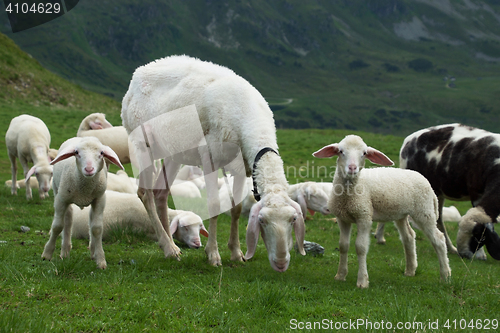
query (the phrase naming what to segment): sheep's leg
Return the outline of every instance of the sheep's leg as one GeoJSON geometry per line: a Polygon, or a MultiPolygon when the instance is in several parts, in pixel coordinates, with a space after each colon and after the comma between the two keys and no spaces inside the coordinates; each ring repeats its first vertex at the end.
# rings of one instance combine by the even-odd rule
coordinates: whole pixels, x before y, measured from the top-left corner
{"type": "Polygon", "coordinates": [[[206,185],[208,208],[210,218],[209,223],[209,235],[205,251],[207,255],[209,264],[214,266],[218,266],[222,265],[221,258],[218,250],[217,235],[217,219],[220,212],[220,205],[218,193],[218,188],[217,184],[218,178],[217,172],[218,168],[216,168],[211,158],[208,146],[200,147],[200,152],[206,185]]]}
{"type": "Polygon", "coordinates": [[[11,194],[13,195],[17,195],[17,169],[16,156],[9,153],[9,158],[11,162],[12,183],[11,186],[11,194]]]}
{"type": "Polygon", "coordinates": [[[352,224],[344,222],[339,218],[337,218],[337,222],[339,226],[340,232],[339,243],[340,257],[339,262],[338,271],[335,277],[335,280],[345,281],[348,271],[348,251],[350,243],[350,237],[352,224]]]}
{"type": "Polygon", "coordinates": [[[47,242],[45,246],[41,257],[44,259],[51,260],[54,250],[55,250],[56,240],[59,235],[63,229],[64,225],[64,217],[66,212],[69,206],[59,201],[57,195],[54,202],[54,211],[55,209],[54,217],[51,228],[49,240],[47,242]]]}
{"type": "Polygon", "coordinates": [[[362,288],[368,288],[369,284],[366,259],[369,247],[370,239],[370,234],[372,225],[372,221],[357,221],[357,232],[356,243],[355,243],[358,260],[358,268],[357,287],[362,288]]]}
{"type": "MultiPolygon", "coordinates": [[[[19,157],[20,162],[24,171],[24,177],[25,179],[30,169],[28,165],[28,163],[26,159],[22,157],[19,157]]],[[[32,198],[32,192],[30,184],[30,178],[27,178],[25,182],[26,194],[26,198],[29,200],[33,199],[32,198]]]]}
{"type": "Polygon", "coordinates": [[[378,244],[386,244],[386,241],[384,235],[385,223],[380,223],[380,221],[377,225],[375,236],[376,239],[378,244]]]}
{"type": "Polygon", "coordinates": [[[404,249],[406,262],[405,276],[414,276],[418,265],[417,260],[416,254],[415,233],[411,227],[408,221],[407,217],[402,219],[395,222],[396,228],[398,229],[404,249]]]}
{"type": "Polygon", "coordinates": [[[421,217],[418,219],[412,216],[413,220],[421,230],[422,230],[433,246],[437,254],[440,266],[440,275],[442,280],[448,281],[451,275],[451,271],[448,260],[447,253],[446,243],[444,234],[438,229],[432,221],[421,217]]]}
{"type": "Polygon", "coordinates": [[[170,229],[170,225],[168,217],[168,195],[170,191],[170,186],[169,181],[170,179],[172,184],[181,165],[172,161],[165,161],[164,165],[160,169],[160,173],[155,184],[155,189],[153,192],[157,213],[161,224],[168,238],[173,255],[179,260],[179,256],[181,253],[180,249],[175,244],[170,229]]]}
{"type": "Polygon", "coordinates": [[[104,193],[101,197],[96,199],[92,202],[89,219],[90,241],[90,248],[91,258],[95,260],[98,268],[101,269],[105,269],[107,266],[103,249],[102,241],[103,227],[103,214],[105,206],[106,200],[104,193]]]}
{"type": "Polygon", "coordinates": [[[245,180],[245,176],[235,176],[233,187],[233,196],[234,202],[238,204],[231,208],[231,230],[230,237],[228,243],[228,247],[231,252],[231,260],[236,261],[244,261],[244,255],[241,250],[239,238],[239,218],[241,213],[242,207],[242,198],[243,188],[245,180]]]}
{"type": "Polygon", "coordinates": [[[61,259],[64,258],[69,257],[70,251],[72,247],[71,239],[72,229],[72,221],[73,211],[71,207],[72,206],[68,206],[64,215],[64,225],[62,233],[61,253],[60,255],[61,259]]]}
{"type": "Polygon", "coordinates": [[[439,216],[437,222],[437,227],[444,235],[448,252],[454,254],[458,254],[458,252],[456,248],[451,241],[448,235],[443,221],[442,220],[442,213],[444,204],[444,200],[445,200],[443,196],[439,196],[438,198],[439,216]]]}
{"type": "Polygon", "coordinates": [[[165,257],[174,257],[178,259],[180,252],[179,248],[174,244],[172,238],[168,237],[167,233],[160,220],[157,213],[153,191],[152,189],[153,185],[152,177],[153,173],[153,166],[150,166],[141,172],[139,178],[139,187],[137,193],[143,204],[148,214],[148,216],[157,237],[159,246],[164,253],[165,257]]]}

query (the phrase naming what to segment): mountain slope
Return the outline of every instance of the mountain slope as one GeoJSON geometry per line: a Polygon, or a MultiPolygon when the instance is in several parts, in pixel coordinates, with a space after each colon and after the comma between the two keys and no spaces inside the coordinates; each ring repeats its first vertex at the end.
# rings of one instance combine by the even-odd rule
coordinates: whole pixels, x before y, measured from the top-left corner
{"type": "Polygon", "coordinates": [[[323,127],[357,129],[405,134],[409,131],[438,123],[460,121],[492,130],[500,130],[500,108],[496,101],[499,94],[500,62],[500,1],[446,0],[349,0],[304,2],[296,0],[244,1],[155,1],[111,0],[98,4],[83,2],[61,18],[27,31],[9,35],[25,50],[34,55],[43,65],[66,78],[87,88],[107,94],[120,100],[136,67],[163,56],[185,53],[228,66],[247,79],[259,89],[272,105],[278,127],[294,128],[323,127]]]}

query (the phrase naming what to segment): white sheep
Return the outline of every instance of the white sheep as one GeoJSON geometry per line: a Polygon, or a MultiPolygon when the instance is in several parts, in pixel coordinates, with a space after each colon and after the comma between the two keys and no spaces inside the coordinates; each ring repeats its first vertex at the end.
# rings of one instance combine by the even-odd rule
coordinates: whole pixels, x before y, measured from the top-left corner
{"type": "Polygon", "coordinates": [[[287,194],[288,184],[285,177],[282,160],[277,153],[276,131],[272,112],[262,95],[248,82],[227,68],[185,56],[172,56],[149,63],[136,69],[127,92],[123,99],[121,116],[135,152],[143,152],[146,158],[137,157],[141,165],[139,194],[150,216],[159,239],[159,244],[166,257],[179,257],[180,251],[172,240],[166,212],[167,182],[172,182],[181,164],[202,165],[205,176],[210,219],[208,243],[205,249],[210,265],[221,265],[216,232],[217,216],[220,212],[218,197],[218,169],[223,167],[236,176],[234,191],[237,203],[242,199],[241,192],[246,176],[254,174],[257,190],[263,199],[252,208],[247,231],[247,255],[241,252],[238,234],[238,222],[241,206],[232,209],[231,234],[228,244],[232,260],[250,259],[255,251],[260,231],[267,248],[271,265],[275,270],[282,272],[288,268],[292,243],[292,229],[294,229],[300,253],[304,256],[303,241],[305,229],[300,206],[291,200],[287,194]],[[153,159],[164,158],[165,166],[157,182],[153,185],[153,159]]]}
{"type": "Polygon", "coordinates": [[[121,164],[127,164],[131,162],[128,144],[128,136],[127,132],[123,126],[113,126],[107,121],[104,113],[93,113],[84,118],[81,123],[77,132],[77,137],[87,137],[89,136],[96,137],[100,140],[102,144],[109,146],[119,157],[121,164]]]}
{"type": "Polygon", "coordinates": [[[394,164],[389,158],[377,150],[367,146],[359,136],[348,135],[339,143],[328,145],[312,154],[320,158],[338,156],[329,208],[336,217],[340,230],[340,256],[339,269],[334,279],[344,281],[348,272],[347,261],[347,252],[349,247],[351,227],[353,223],[357,224],[356,250],[359,267],[357,281],[357,286],[365,289],[369,286],[366,258],[369,246],[372,221],[394,221],[401,237],[406,257],[406,266],[405,275],[414,276],[417,266],[415,243],[415,233],[411,228],[408,221],[408,216],[412,217],[415,222],[430,240],[437,254],[440,266],[440,275],[443,280],[447,280],[451,274],[447,255],[445,239],[443,233],[438,230],[435,222],[438,214],[438,201],[429,183],[422,175],[413,171],[394,168],[376,168],[363,170],[366,158],[375,163],[388,166],[394,164]]]}
{"type": "Polygon", "coordinates": [[[203,172],[201,168],[197,166],[184,165],[180,169],[176,177],[176,182],[177,180],[184,181],[190,181],[194,183],[200,190],[205,188],[206,185],[203,176],[203,172]]]}
{"type": "Polygon", "coordinates": [[[315,212],[319,212],[325,215],[331,214],[328,206],[329,194],[331,192],[325,192],[321,184],[314,182],[311,181],[307,182],[299,183],[290,185],[288,192],[291,199],[295,201],[301,206],[302,213],[305,218],[308,210],[313,216],[315,212]]]}
{"type": "Polygon", "coordinates": [[[54,167],[53,191],[55,196],[54,203],[54,217],[51,228],[50,238],[46,244],[42,255],[43,259],[51,260],[55,248],[57,236],[63,231],[61,250],[61,258],[69,257],[71,246],[72,211],[70,204],[74,204],[81,208],[91,205],[89,217],[90,237],[90,247],[91,257],[96,261],[98,268],[105,269],[106,265],[104,252],[102,247],[103,213],[106,201],[104,193],[106,188],[107,172],[104,161],[105,157],[112,163],[123,169],[118,157],[112,149],[102,144],[97,138],[88,137],[86,138],[71,138],[62,144],[56,157],[51,163],[54,167]]]}
{"type": "MultiPolygon", "coordinates": [[[[103,239],[106,239],[113,227],[118,226],[124,227],[129,226],[135,230],[143,231],[154,240],[158,240],[145,208],[141,201],[136,194],[122,193],[106,190],[106,205],[103,214],[103,239]]],[[[192,212],[188,211],[176,210],[168,209],[168,214],[173,237],[191,248],[197,248],[201,247],[200,234],[208,238],[208,231],[206,230],[200,217],[192,212]]],[[[86,206],[83,210],[72,204],[73,216],[73,220],[72,237],[89,239],[89,216],[90,208],[86,206]]]]}
{"type": "Polygon", "coordinates": [[[18,158],[22,166],[26,183],[26,197],[28,200],[32,199],[32,192],[30,182],[30,176],[35,175],[38,181],[39,186],[39,195],[41,199],[48,197],[53,170],[52,166],[49,165],[49,159],[48,155],[51,138],[48,128],[41,119],[28,115],[21,115],[12,119],[5,137],[9,158],[11,162],[12,181],[11,186],[11,193],[17,196],[17,167],[16,158],[18,158]],[[29,168],[28,163],[33,163],[33,167],[29,168]]]}
{"type": "Polygon", "coordinates": [[[118,170],[116,174],[108,172],[107,181],[107,190],[125,193],[136,193],[137,189],[134,183],[130,181],[129,177],[126,172],[122,170],[118,170]]]}

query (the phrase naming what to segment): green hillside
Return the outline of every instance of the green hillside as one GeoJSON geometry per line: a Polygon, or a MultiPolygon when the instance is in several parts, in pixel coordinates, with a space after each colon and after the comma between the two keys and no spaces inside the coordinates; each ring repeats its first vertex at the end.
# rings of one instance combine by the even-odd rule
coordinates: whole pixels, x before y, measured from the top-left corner
{"type": "Polygon", "coordinates": [[[152,60],[173,54],[187,54],[228,66],[254,84],[272,104],[278,128],[345,128],[405,135],[417,129],[434,124],[459,121],[500,132],[500,108],[497,102],[500,90],[500,2],[496,0],[347,0],[306,2],[297,0],[243,1],[156,1],[110,0],[97,5],[92,2],[81,2],[69,13],[54,21],[16,34],[9,33],[7,19],[0,15],[0,29],[46,67],[78,85],[110,96],[119,102],[125,92],[134,69],[152,60]]]}

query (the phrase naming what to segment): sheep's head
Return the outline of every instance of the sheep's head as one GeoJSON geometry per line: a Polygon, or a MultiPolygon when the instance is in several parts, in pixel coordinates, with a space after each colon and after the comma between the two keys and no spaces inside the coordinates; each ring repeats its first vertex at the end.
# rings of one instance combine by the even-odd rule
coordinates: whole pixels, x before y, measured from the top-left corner
{"type": "Polygon", "coordinates": [[[368,147],[360,137],[356,135],[348,135],[342,141],[324,147],[313,153],[313,156],[323,158],[338,156],[337,165],[337,171],[341,172],[344,178],[355,178],[365,165],[365,159],[368,158],[373,163],[385,166],[392,166],[394,163],[383,153],[371,147],[368,147]]]}
{"type": "Polygon", "coordinates": [[[301,207],[303,212],[309,211],[313,216],[315,212],[319,212],[325,215],[331,214],[328,205],[329,197],[327,193],[315,183],[311,182],[303,185],[302,190],[298,194],[297,201],[301,207]],[[306,208],[307,210],[303,209],[306,208]]]}
{"type": "Polygon", "coordinates": [[[170,224],[170,231],[174,238],[182,242],[183,242],[191,248],[200,248],[201,246],[200,234],[208,238],[208,232],[204,226],[203,222],[199,216],[191,212],[181,212],[176,215],[172,220],[170,224]]]}
{"type": "Polygon", "coordinates": [[[105,114],[101,113],[93,113],[86,117],[82,122],[80,126],[79,131],[84,130],[96,130],[108,128],[113,127],[113,125],[108,122],[105,117],[105,114]]]}
{"type": "Polygon", "coordinates": [[[500,238],[493,228],[493,224],[490,217],[487,215],[481,207],[475,207],[470,209],[461,219],[459,223],[459,230],[457,234],[457,249],[460,256],[471,259],[475,252],[485,245],[490,255],[496,260],[500,260],[500,238]]]}
{"type": "Polygon", "coordinates": [[[247,252],[245,256],[245,260],[252,258],[255,252],[259,236],[261,234],[268,252],[268,257],[272,268],[279,272],[283,272],[287,270],[290,260],[290,251],[293,247],[292,229],[294,230],[299,251],[303,256],[305,254],[303,246],[305,229],[302,213],[299,205],[287,196],[283,196],[283,193],[279,194],[270,193],[263,197],[262,200],[254,205],[251,210],[248,224],[246,240],[247,244],[247,252]]]}
{"type": "Polygon", "coordinates": [[[28,172],[25,179],[27,181],[30,177],[34,175],[37,179],[39,186],[40,195],[45,195],[50,190],[51,186],[51,181],[53,173],[53,167],[49,165],[34,165],[28,172]]]}
{"type": "Polygon", "coordinates": [[[101,171],[104,166],[104,158],[106,158],[112,163],[123,169],[124,169],[115,152],[110,147],[103,145],[96,137],[86,137],[82,138],[74,138],[66,144],[62,145],[57,156],[50,164],[52,165],[71,157],[75,156],[77,168],[84,177],[92,177],[101,171]]]}

